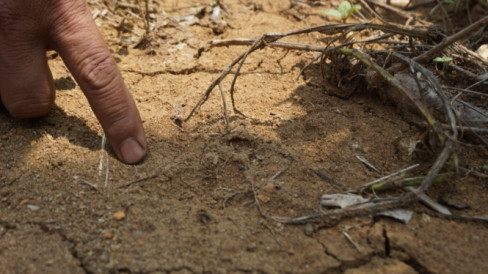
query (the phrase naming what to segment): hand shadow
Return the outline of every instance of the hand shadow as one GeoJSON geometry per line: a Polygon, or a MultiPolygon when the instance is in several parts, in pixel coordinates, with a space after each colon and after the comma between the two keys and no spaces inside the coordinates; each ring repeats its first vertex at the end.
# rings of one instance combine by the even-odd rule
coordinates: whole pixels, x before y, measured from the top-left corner
{"type": "Polygon", "coordinates": [[[100,149],[101,135],[88,126],[86,121],[78,117],[69,115],[62,109],[55,104],[47,115],[39,118],[23,119],[16,119],[9,115],[5,107],[0,100],[0,135],[9,134],[13,134],[22,136],[29,142],[38,140],[47,133],[56,139],[62,137],[68,139],[71,144],[87,148],[93,151],[100,149]]]}

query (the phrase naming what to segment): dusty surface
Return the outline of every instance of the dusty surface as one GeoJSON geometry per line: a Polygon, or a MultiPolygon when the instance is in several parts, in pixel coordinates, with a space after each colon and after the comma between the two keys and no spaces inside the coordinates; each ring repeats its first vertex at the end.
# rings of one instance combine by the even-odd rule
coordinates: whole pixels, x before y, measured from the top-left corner
{"type": "MultiPolygon", "coordinates": [[[[356,95],[346,101],[326,94],[321,84],[319,66],[313,66],[305,72],[305,77],[295,78],[301,68],[313,58],[313,53],[267,49],[250,55],[237,82],[236,103],[240,111],[257,120],[243,119],[231,113],[229,128],[224,125],[221,96],[217,89],[192,119],[183,125],[183,131],[173,124],[171,116],[186,116],[211,82],[226,65],[244,51],[246,47],[213,48],[198,52],[210,39],[255,38],[264,33],[279,32],[327,23],[323,15],[324,7],[290,7],[289,1],[223,1],[228,10],[214,27],[207,14],[195,25],[186,25],[173,21],[175,17],[194,13],[191,8],[208,1],[160,1],[151,5],[156,10],[151,21],[154,31],[146,44],[133,48],[144,32],[142,21],[129,14],[125,32],[117,31],[123,10],[98,16],[96,20],[116,60],[141,112],[150,147],[147,159],[137,166],[122,165],[109,153],[109,181],[104,187],[106,165],[99,171],[100,158],[106,155],[100,148],[102,131],[78,86],[74,83],[59,57],[51,57],[50,64],[59,89],[55,108],[45,118],[27,121],[14,120],[3,109],[0,118],[0,273],[86,273],[117,272],[156,273],[221,272],[366,273],[488,273],[488,231],[484,224],[453,221],[438,217],[420,203],[411,207],[415,212],[412,221],[406,225],[386,218],[359,217],[345,220],[332,227],[283,225],[262,217],[254,203],[253,186],[264,213],[269,215],[290,217],[318,211],[320,194],[342,192],[341,187],[319,178],[312,170],[318,170],[348,188],[355,188],[377,178],[418,162],[428,165],[431,156],[409,156],[405,147],[410,142],[422,139],[423,133],[402,120],[396,109],[367,94],[356,95]],[[380,173],[371,170],[357,160],[356,155],[363,156],[378,168],[380,173]],[[359,250],[344,237],[345,230],[359,246],[359,250]],[[152,177],[125,187],[129,181],[152,177]]],[[[488,192],[485,181],[466,175],[446,184],[435,184],[428,194],[435,198],[471,207],[457,212],[482,215],[488,213],[488,192]]],[[[479,171],[486,158],[485,153],[463,149],[460,160],[479,171]]],[[[321,43],[319,33],[287,39],[304,43],[321,43]]],[[[96,1],[89,1],[93,12],[103,12],[106,6],[96,1]]],[[[227,91],[231,79],[226,79],[222,88],[227,91]]]]}

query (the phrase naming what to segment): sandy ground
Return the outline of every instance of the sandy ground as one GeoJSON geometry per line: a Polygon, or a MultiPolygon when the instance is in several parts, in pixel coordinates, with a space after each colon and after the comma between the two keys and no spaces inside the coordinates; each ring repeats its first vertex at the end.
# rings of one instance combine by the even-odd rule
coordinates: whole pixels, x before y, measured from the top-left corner
{"type": "MultiPolygon", "coordinates": [[[[223,1],[225,8],[217,24],[212,24],[209,13],[194,24],[174,19],[195,13],[195,7],[212,1],[170,1],[152,2],[151,24],[154,32],[135,49],[143,34],[144,21],[125,10],[111,11],[100,1],[89,1],[97,22],[139,107],[150,146],[147,159],[137,166],[123,165],[108,152],[109,176],[105,187],[107,155],[101,148],[102,131],[82,93],[59,58],[50,52],[50,63],[58,88],[56,106],[44,119],[15,120],[2,109],[0,118],[0,273],[188,273],[192,272],[311,273],[488,273],[488,231],[485,224],[446,220],[421,204],[412,204],[413,218],[407,225],[388,218],[366,216],[347,219],[332,225],[285,225],[263,217],[256,206],[254,192],[265,215],[291,217],[318,211],[321,194],[342,192],[341,186],[356,188],[372,180],[416,163],[428,168],[434,155],[425,152],[408,155],[407,144],[423,139],[425,133],[403,120],[396,109],[370,94],[358,93],[347,100],[328,95],[322,84],[319,64],[306,69],[304,77],[296,78],[302,68],[314,57],[313,53],[269,48],[256,52],[248,58],[236,85],[236,105],[250,120],[233,114],[228,93],[231,77],[222,84],[229,111],[229,126],[224,124],[222,98],[217,88],[192,119],[178,127],[170,118],[186,116],[226,65],[245,51],[248,47],[204,48],[211,39],[256,38],[264,33],[279,32],[329,23],[323,15],[325,7],[290,6],[290,1],[223,1]],[[363,156],[379,170],[374,172],[358,160],[355,155],[363,156]],[[116,28],[126,13],[125,30],[116,28]],[[333,179],[339,184],[322,179],[315,170],[333,179]],[[346,231],[357,247],[345,237],[346,231]]],[[[470,176],[462,176],[452,181],[434,185],[429,192],[432,198],[470,207],[453,212],[483,215],[488,211],[487,182],[470,176]]],[[[479,169],[486,160],[485,151],[461,149],[461,162],[479,169]]],[[[308,34],[286,40],[320,45],[321,34],[308,34]]]]}

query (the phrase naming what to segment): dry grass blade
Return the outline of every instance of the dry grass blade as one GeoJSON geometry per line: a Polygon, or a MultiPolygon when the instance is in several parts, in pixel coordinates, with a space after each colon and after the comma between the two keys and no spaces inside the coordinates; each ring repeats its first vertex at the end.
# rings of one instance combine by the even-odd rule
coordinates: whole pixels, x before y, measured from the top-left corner
{"type": "MultiPolygon", "coordinates": [[[[394,180],[390,180],[385,182],[379,182],[370,186],[371,191],[376,192],[397,189],[414,186],[420,186],[425,178],[421,176],[419,177],[411,177],[398,179],[394,180]]],[[[453,177],[454,173],[444,173],[436,176],[433,182],[439,183],[447,181],[453,177]]]]}
{"type": "Polygon", "coordinates": [[[361,204],[340,209],[326,211],[322,211],[312,214],[295,217],[269,216],[265,215],[266,218],[269,218],[277,222],[296,225],[312,222],[320,223],[323,225],[334,225],[339,221],[346,218],[369,215],[383,211],[398,208],[407,205],[414,201],[417,201],[417,196],[412,193],[403,196],[385,199],[377,199],[361,204]]]}
{"type": "Polygon", "coordinates": [[[416,164],[403,169],[402,169],[398,171],[370,182],[361,187],[359,191],[357,192],[361,192],[377,184],[387,180],[391,178],[406,172],[411,170],[420,166],[420,164],[416,164]]]}

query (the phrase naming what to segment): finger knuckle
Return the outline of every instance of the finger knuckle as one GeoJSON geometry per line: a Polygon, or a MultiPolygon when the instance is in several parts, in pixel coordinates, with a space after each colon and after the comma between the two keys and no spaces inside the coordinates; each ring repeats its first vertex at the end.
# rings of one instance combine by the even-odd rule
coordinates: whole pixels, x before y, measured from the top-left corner
{"type": "Polygon", "coordinates": [[[46,100],[35,100],[37,101],[27,100],[14,102],[9,104],[4,104],[10,114],[15,118],[20,118],[18,119],[27,118],[33,118],[43,116],[47,114],[50,110],[53,104],[51,100],[44,99],[46,100]]]}
{"type": "Polygon", "coordinates": [[[118,75],[118,71],[114,61],[110,54],[109,54],[103,49],[98,49],[100,50],[95,50],[89,53],[86,57],[82,59],[80,66],[81,68],[79,74],[80,81],[80,85],[85,85],[87,91],[96,93],[105,91],[110,90],[114,83],[117,79],[118,75]]]}

